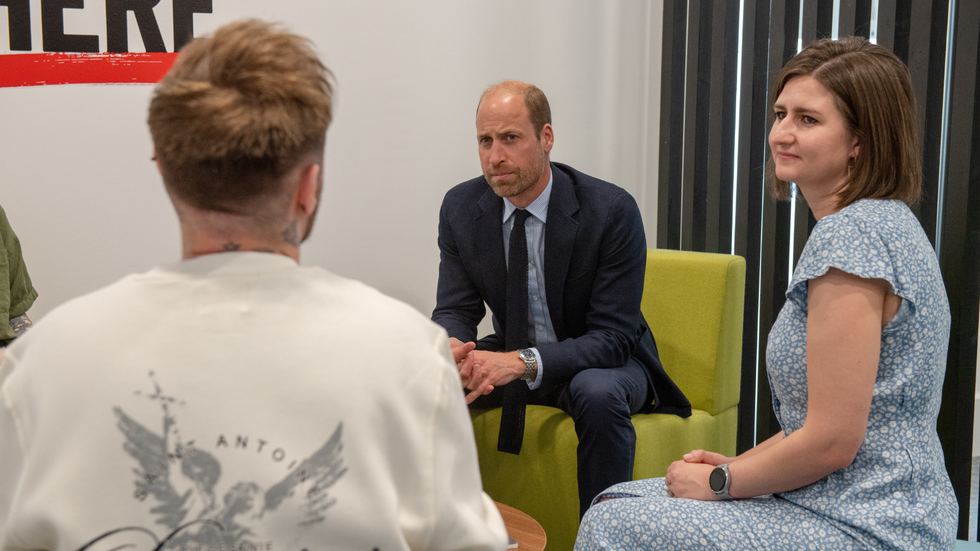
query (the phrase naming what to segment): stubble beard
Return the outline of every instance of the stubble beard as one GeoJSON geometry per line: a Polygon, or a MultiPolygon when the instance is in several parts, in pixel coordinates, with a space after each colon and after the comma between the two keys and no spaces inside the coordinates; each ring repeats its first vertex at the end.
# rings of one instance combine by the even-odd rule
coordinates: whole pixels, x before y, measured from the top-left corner
{"type": "Polygon", "coordinates": [[[497,195],[504,198],[517,196],[532,188],[536,184],[546,168],[546,159],[544,155],[540,155],[530,166],[516,166],[509,170],[514,176],[513,181],[508,183],[502,183],[493,179],[492,177],[494,173],[492,170],[484,170],[485,179],[497,195]]]}

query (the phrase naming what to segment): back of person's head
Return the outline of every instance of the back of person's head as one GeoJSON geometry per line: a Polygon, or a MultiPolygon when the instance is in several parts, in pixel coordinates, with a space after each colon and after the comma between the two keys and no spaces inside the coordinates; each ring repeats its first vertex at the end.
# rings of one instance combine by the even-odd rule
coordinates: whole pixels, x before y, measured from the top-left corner
{"type": "Polygon", "coordinates": [[[271,24],[250,20],[225,25],[209,37],[196,38],[183,49],[166,77],[157,85],[150,107],[148,121],[162,177],[171,195],[195,209],[251,216],[268,200],[282,194],[282,178],[309,154],[322,154],[332,109],[332,74],[319,60],[310,41],[271,24]]]}
{"type": "Polygon", "coordinates": [[[499,93],[504,93],[521,97],[528,112],[528,117],[536,133],[536,137],[540,138],[540,133],[546,124],[551,124],[551,116],[550,105],[544,93],[535,85],[512,80],[497,83],[490,86],[483,92],[478,103],[477,112],[485,97],[499,93]]]}
{"type": "MultiPolygon", "coordinates": [[[[897,199],[911,205],[918,201],[921,193],[922,171],[913,92],[909,72],[900,59],[892,53],[858,36],[837,40],[823,39],[813,42],[785,65],[775,83],[770,99],[770,108],[787,83],[793,78],[811,76],[830,92],[847,128],[858,140],[860,150],[851,167],[846,181],[838,192],[838,206],[842,208],[862,198],[897,199]]],[[[778,199],[786,199],[790,196],[789,184],[776,178],[771,155],[766,169],[773,194],[778,199]]]]}

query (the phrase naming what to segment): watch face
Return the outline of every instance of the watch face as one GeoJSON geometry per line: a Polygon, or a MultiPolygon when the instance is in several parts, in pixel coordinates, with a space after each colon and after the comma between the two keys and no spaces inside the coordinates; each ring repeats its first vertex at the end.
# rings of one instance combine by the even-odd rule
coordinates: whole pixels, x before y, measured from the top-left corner
{"type": "Polygon", "coordinates": [[[725,486],[727,478],[723,469],[716,467],[711,473],[709,479],[709,486],[712,491],[719,492],[723,490],[725,486]]]}

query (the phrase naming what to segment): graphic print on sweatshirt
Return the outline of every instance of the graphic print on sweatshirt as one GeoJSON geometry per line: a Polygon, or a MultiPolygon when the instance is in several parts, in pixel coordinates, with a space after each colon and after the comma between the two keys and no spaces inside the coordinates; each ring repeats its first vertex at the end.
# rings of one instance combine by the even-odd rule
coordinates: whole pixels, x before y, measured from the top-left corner
{"type": "MultiPolygon", "coordinates": [[[[133,547],[137,550],[248,551],[286,549],[286,542],[274,542],[262,533],[262,526],[267,525],[277,516],[294,519],[295,527],[292,533],[299,536],[307,529],[324,521],[329,509],[337,502],[328,490],[347,472],[342,455],[342,422],[319,449],[307,458],[287,460],[286,451],[260,439],[253,439],[250,451],[264,460],[282,463],[285,477],[267,489],[250,480],[222,481],[222,465],[214,453],[202,449],[203,444],[192,440],[183,443],[176,411],[184,402],[166,394],[151,371],[149,375],[155,390],[151,393],[136,391],[136,395],[158,403],[163,413],[161,433],[143,426],[118,407],[113,408],[118,427],[124,436],[123,450],[134,460],[134,507],[148,507],[155,526],[122,526],[95,537],[78,551],[96,551],[133,547]]],[[[248,437],[239,435],[230,438],[218,433],[209,444],[220,457],[219,450],[249,450],[248,437]]],[[[282,520],[275,520],[275,525],[282,526],[282,520]]]]}

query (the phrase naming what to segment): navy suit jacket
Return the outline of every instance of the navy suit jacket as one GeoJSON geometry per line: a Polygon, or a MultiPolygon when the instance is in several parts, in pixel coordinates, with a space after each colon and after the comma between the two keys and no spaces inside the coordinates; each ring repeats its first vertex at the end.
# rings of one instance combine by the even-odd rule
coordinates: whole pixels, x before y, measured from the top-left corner
{"type": "MultiPolygon", "coordinates": [[[[544,271],[547,302],[558,342],[537,345],[545,369],[540,389],[546,390],[568,381],[582,369],[624,366],[632,356],[646,369],[652,405],[644,410],[690,416],[690,403],[663,370],[653,336],[640,310],[646,265],[646,240],[637,203],[625,190],[559,163],[551,163],[553,181],[545,233],[544,271]]],[[[477,340],[477,326],[487,313],[484,304],[490,307],[495,333],[477,341],[478,349],[499,351],[504,349],[506,310],[506,262],[503,243],[503,203],[482,176],[455,186],[446,194],[440,211],[439,244],[441,255],[436,307],[431,318],[464,343],[477,340]]]]}

